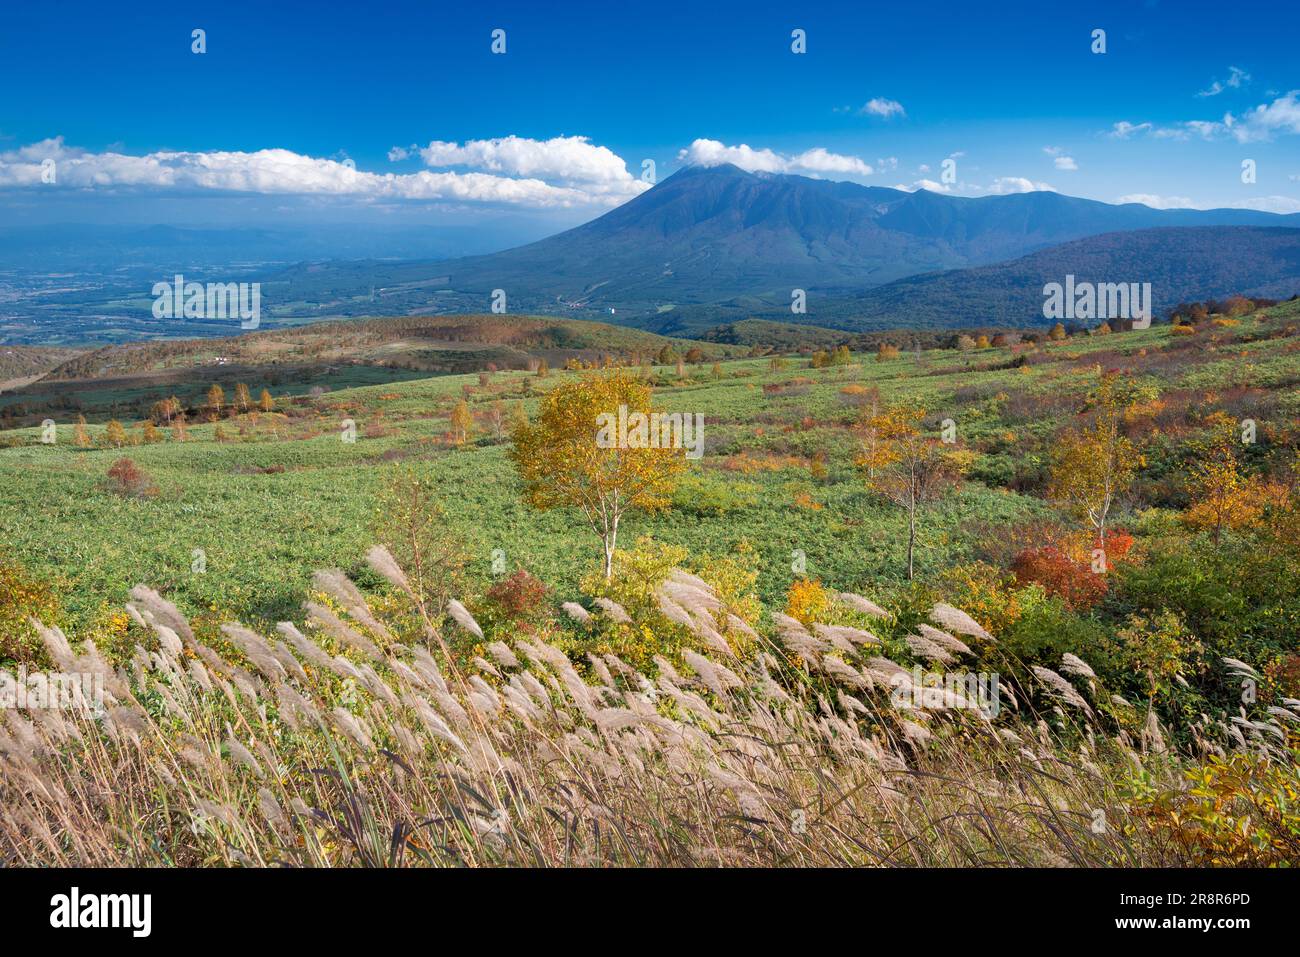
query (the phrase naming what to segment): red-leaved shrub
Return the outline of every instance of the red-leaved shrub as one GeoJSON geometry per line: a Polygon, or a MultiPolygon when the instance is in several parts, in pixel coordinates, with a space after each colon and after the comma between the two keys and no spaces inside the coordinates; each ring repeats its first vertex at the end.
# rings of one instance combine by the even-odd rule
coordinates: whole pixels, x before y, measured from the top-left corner
{"type": "Polygon", "coordinates": [[[1048,594],[1057,596],[1072,610],[1081,610],[1093,607],[1107,592],[1106,574],[1094,572],[1091,564],[1076,561],[1054,544],[1040,547],[1026,549],[1018,554],[1011,564],[1011,570],[1019,584],[1039,583],[1048,594]]]}
{"type": "Polygon", "coordinates": [[[110,481],[110,486],[113,491],[123,496],[136,498],[151,497],[157,494],[157,488],[150,476],[137,466],[131,459],[123,457],[115,462],[108,471],[107,475],[110,481]]]}
{"type": "Polygon", "coordinates": [[[521,569],[487,590],[486,597],[496,608],[505,620],[511,621],[530,617],[543,603],[547,590],[545,584],[525,570],[521,569]]]}

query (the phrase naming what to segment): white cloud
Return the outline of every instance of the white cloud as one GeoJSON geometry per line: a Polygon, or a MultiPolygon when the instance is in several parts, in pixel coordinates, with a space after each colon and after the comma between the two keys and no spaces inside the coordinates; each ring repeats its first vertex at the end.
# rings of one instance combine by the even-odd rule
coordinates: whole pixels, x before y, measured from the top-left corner
{"type": "Polygon", "coordinates": [[[1041,191],[1056,192],[1055,188],[1046,183],[1033,181],[1022,177],[1000,177],[995,179],[987,186],[965,182],[949,183],[937,182],[928,178],[919,179],[909,184],[897,183],[894,188],[910,192],[923,189],[932,192],[959,195],[975,196],[986,195],[1003,195],[1026,192],[1041,191]]]}
{"type": "Polygon", "coordinates": [[[887,119],[894,116],[906,116],[903,105],[895,100],[879,97],[870,99],[858,112],[862,114],[876,116],[887,119]]]}
{"type": "Polygon", "coordinates": [[[94,153],[65,145],[61,136],[0,154],[0,188],[43,186],[41,162],[46,159],[55,160],[56,182],[51,188],[113,189],[128,188],[344,196],[373,200],[436,200],[513,205],[542,208],[617,204],[650,187],[624,172],[625,180],[608,174],[601,182],[548,182],[533,175],[517,178],[478,172],[457,173],[421,171],[409,174],[380,174],[358,170],[351,163],[307,156],[283,149],[191,152],[163,151],[137,156],[114,152],[94,153]]]}
{"type": "Polygon", "coordinates": [[[820,146],[794,155],[779,154],[770,149],[754,149],[747,145],[728,146],[716,140],[696,139],[689,147],[678,152],[678,160],[692,165],[714,166],[730,163],[750,172],[793,173],[830,173],[860,176],[868,176],[874,172],[873,167],[860,158],[829,152],[820,146]]]}
{"type": "Polygon", "coordinates": [[[876,169],[882,172],[889,172],[897,169],[898,165],[898,161],[897,157],[889,157],[885,158],[878,158],[876,165],[876,169]]]}
{"type": "Polygon", "coordinates": [[[1127,139],[1135,134],[1148,131],[1152,128],[1152,124],[1148,122],[1133,124],[1126,121],[1121,121],[1114,124],[1112,130],[1109,135],[1114,138],[1121,139],[1127,139]]]}
{"type": "Polygon", "coordinates": [[[1295,134],[1300,133],[1300,90],[1291,90],[1284,96],[1278,98],[1266,105],[1262,104],[1236,118],[1229,114],[1224,116],[1224,125],[1239,142],[1271,140],[1275,134],[1295,134]]]}
{"type": "Polygon", "coordinates": [[[1228,88],[1240,88],[1251,80],[1251,76],[1246,71],[1234,66],[1229,66],[1229,77],[1225,83],[1220,83],[1217,79],[1213,81],[1208,89],[1197,93],[1197,97],[1210,97],[1218,95],[1228,88]]]}
{"type": "Polygon", "coordinates": [[[1300,90],[1293,90],[1269,103],[1260,105],[1237,116],[1226,112],[1221,121],[1205,120],[1191,120],[1164,127],[1157,127],[1148,122],[1137,124],[1122,121],[1114,124],[1109,134],[1112,138],[1127,139],[1138,133],[1146,133],[1156,138],[1184,141],[1194,135],[1209,141],[1229,134],[1241,143],[1272,140],[1276,135],[1300,134],[1300,90]]]}
{"type": "Polygon", "coordinates": [[[1071,157],[1067,155],[1061,147],[1051,146],[1045,146],[1042,151],[1050,156],[1054,157],[1054,165],[1057,170],[1068,171],[1076,171],[1078,168],[1076,161],[1071,157]]]}
{"type": "Polygon", "coordinates": [[[1149,132],[1151,136],[1160,139],[1170,139],[1180,141],[1184,141],[1195,135],[1205,140],[1210,140],[1224,133],[1228,127],[1223,123],[1212,121],[1191,120],[1182,122],[1170,127],[1152,127],[1149,132]]]}
{"type": "Polygon", "coordinates": [[[591,144],[586,137],[576,136],[556,137],[545,141],[512,136],[500,138],[468,141],[462,144],[434,140],[418,152],[427,167],[464,167],[511,176],[533,177],[570,186],[578,186],[589,192],[629,197],[636,194],[638,180],[629,173],[623,160],[608,148],[591,144]]]}
{"type": "Polygon", "coordinates": [[[1115,201],[1120,204],[1136,203],[1159,209],[1170,209],[1195,208],[1191,200],[1187,197],[1169,196],[1162,196],[1155,194],[1138,193],[1121,196],[1115,201]]]}
{"type": "Polygon", "coordinates": [[[987,189],[987,193],[1000,195],[1038,191],[1047,191],[1056,192],[1055,188],[1049,184],[1041,182],[1035,182],[1023,177],[998,177],[987,189]]]}
{"type": "Polygon", "coordinates": [[[1228,205],[1237,208],[1243,208],[1283,214],[1300,213],[1300,199],[1278,195],[1268,196],[1236,201],[1228,205]]]}
{"type": "Polygon", "coordinates": [[[944,184],[927,178],[923,178],[912,183],[910,186],[906,184],[896,184],[895,188],[909,192],[923,189],[928,191],[940,193],[949,193],[954,191],[954,184],[944,184]]]}
{"type": "Polygon", "coordinates": [[[1231,208],[1249,209],[1284,214],[1300,212],[1300,199],[1277,195],[1224,202],[1196,202],[1186,197],[1140,193],[1120,196],[1116,203],[1138,203],[1159,209],[1198,209],[1231,208]]]}

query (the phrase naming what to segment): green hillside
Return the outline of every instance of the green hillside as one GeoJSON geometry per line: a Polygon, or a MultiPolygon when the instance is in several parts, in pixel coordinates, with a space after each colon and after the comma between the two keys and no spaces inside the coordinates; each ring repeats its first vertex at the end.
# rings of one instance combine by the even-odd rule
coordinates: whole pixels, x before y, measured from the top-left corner
{"type": "MultiPolygon", "coordinates": [[[[61,419],[58,444],[41,446],[37,429],[2,433],[12,447],[0,449],[0,532],[9,551],[61,581],[70,622],[85,624],[142,580],[165,589],[190,610],[217,608],[243,619],[265,622],[298,617],[312,570],[324,564],[355,568],[373,537],[380,492],[395,469],[406,465],[433,480],[444,499],[449,532],[469,542],[473,571],[485,579],[494,548],[553,585],[558,596],[570,594],[595,557],[592,543],[570,515],[536,512],[521,502],[505,439],[492,436],[493,403],[536,410],[537,396],[573,374],[510,371],[487,375],[446,375],[277,400],[277,412],[224,419],[217,442],[213,423],[192,423],[182,444],[161,428],[162,442],[122,450],[102,447],[104,426],[91,424],[92,449],[74,447],[71,423],[61,419]],[[158,484],[153,499],[124,498],[105,488],[106,471],[127,454],[158,484]],[[476,418],[475,434],[463,448],[448,443],[448,415],[463,396],[476,418]],[[190,553],[200,547],[207,555],[206,574],[190,574],[190,553]],[[355,420],[360,435],[353,445],[339,440],[345,418],[355,420]]],[[[1169,327],[1055,343],[1029,352],[1004,348],[907,354],[884,364],[859,353],[848,366],[809,369],[807,359],[741,359],[689,367],[682,381],[671,366],[652,369],[660,408],[703,413],[707,424],[707,453],[693,468],[676,507],[656,518],[636,517],[624,533],[629,542],[645,532],[700,552],[723,553],[746,539],[761,555],[761,595],[776,602],[792,581],[791,553],[803,551],[810,574],[847,588],[879,589],[900,584],[902,514],[868,495],[854,462],[861,441],[855,427],[865,389],[878,388],[883,402],[924,402],[934,423],[951,418],[975,458],[966,483],[927,523],[919,565],[926,579],[988,550],[990,531],[1062,516],[1044,500],[1045,464],[1054,435],[1074,418],[1102,367],[1124,370],[1168,396],[1180,410],[1176,435],[1189,430],[1215,394],[1249,410],[1275,442],[1293,441],[1300,379],[1295,303],[1232,328],[1205,326],[1193,336],[1174,336],[1169,327]]],[[[1136,508],[1170,508],[1182,502],[1173,478],[1186,454],[1162,437],[1136,508]]],[[[1124,522],[1155,521],[1136,510],[1124,522]]],[[[139,424],[126,423],[138,441],[139,424]]]]}

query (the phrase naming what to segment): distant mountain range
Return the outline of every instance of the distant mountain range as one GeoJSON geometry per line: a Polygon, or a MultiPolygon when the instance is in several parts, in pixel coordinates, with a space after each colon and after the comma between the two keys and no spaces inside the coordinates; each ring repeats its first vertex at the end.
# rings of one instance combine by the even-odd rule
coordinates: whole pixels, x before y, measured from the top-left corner
{"type": "Polygon", "coordinates": [[[228,334],[229,324],[218,320],[154,320],[151,285],[183,268],[188,279],[261,281],[262,328],[271,329],[324,319],[485,313],[500,289],[508,313],[600,320],[666,335],[696,337],[715,327],[755,317],[860,332],[891,328],[942,329],[1041,324],[1043,284],[1070,275],[1096,282],[1151,282],[1157,314],[1180,301],[1240,293],[1285,298],[1300,291],[1300,214],[1282,215],[1244,209],[1160,210],[1137,204],[1113,205],[1047,191],[969,198],[743,170],[723,165],[684,168],[638,197],[586,224],[513,249],[457,258],[433,258],[458,241],[452,234],[413,233],[408,225],[346,237],[280,229],[185,229],[78,226],[0,229],[0,342],[85,346],[133,340],[228,334]],[[790,311],[795,289],[806,292],[807,312],[790,311]]]}
{"type": "Polygon", "coordinates": [[[293,267],[263,285],[269,300],[316,305],[323,312],[450,311],[485,308],[494,289],[505,291],[509,310],[592,315],[614,311],[612,321],[663,331],[687,332],[753,314],[855,329],[914,322],[955,324],[954,312],[997,306],[997,316],[962,315],[962,325],[1033,321],[1020,307],[1029,300],[1009,283],[1070,266],[1069,256],[1081,257],[1076,270],[1123,268],[1125,281],[1151,281],[1166,298],[1300,288],[1300,270],[1289,265],[1292,235],[1270,239],[1245,232],[1197,234],[1200,227],[1300,228],[1300,214],[1282,215],[1244,209],[1160,210],[1137,204],[1114,205],[1045,191],[971,198],[857,185],[789,175],[754,173],[723,165],[683,169],[645,193],[587,224],[531,244],[492,254],[436,262],[315,264],[293,267]],[[933,303],[923,317],[899,311],[900,297],[921,288],[943,296],[959,288],[976,294],[966,305],[933,303]],[[1060,253],[1021,267],[978,270],[1051,248],[1060,253]],[[792,316],[789,308],[794,288],[806,289],[810,303],[807,319],[792,316]],[[1102,234],[1155,230],[1131,247],[1102,234]],[[970,269],[962,278],[914,280],[912,276],[970,269]],[[818,300],[834,307],[810,314],[818,300]],[[1251,258],[1267,249],[1268,264],[1251,258]],[[1099,236],[1096,244],[1071,242],[1099,236]]]}
{"type": "Polygon", "coordinates": [[[1050,247],[1008,262],[903,279],[848,298],[809,304],[809,321],[847,330],[879,330],[904,327],[923,329],[968,327],[984,325],[1016,327],[1053,324],[1043,317],[1044,285],[1064,282],[1070,274],[1076,283],[1150,283],[1157,313],[1181,302],[1218,298],[1235,293],[1259,297],[1286,299],[1300,291],[1300,228],[1226,227],[1178,227],[1103,234],[1050,247]]]}

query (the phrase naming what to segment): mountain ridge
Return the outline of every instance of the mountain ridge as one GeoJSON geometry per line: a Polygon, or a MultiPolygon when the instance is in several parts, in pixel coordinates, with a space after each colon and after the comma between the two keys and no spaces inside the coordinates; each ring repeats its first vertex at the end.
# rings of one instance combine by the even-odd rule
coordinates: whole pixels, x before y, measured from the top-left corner
{"type": "Polygon", "coordinates": [[[833,297],[848,297],[916,275],[992,264],[1081,238],[1113,232],[1177,226],[1300,226],[1300,214],[1277,214],[1245,209],[1161,210],[1139,204],[1110,204],[1047,191],[980,197],[958,197],[922,190],[914,192],[784,174],[746,172],[732,165],[684,168],[630,201],[589,222],[535,242],[494,253],[447,260],[394,263],[306,264],[282,271],[263,284],[272,301],[315,302],[322,309],[376,311],[466,311],[482,309],[495,290],[505,291],[509,310],[591,316],[612,313],[615,322],[649,327],[674,309],[738,301],[739,308],[788,306],[793,288],[833,297]]]}

